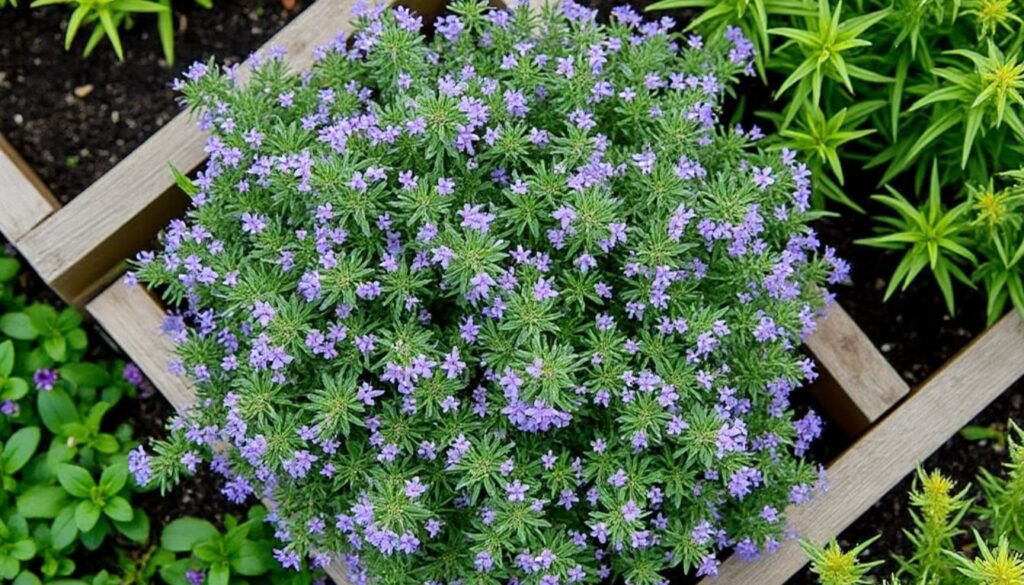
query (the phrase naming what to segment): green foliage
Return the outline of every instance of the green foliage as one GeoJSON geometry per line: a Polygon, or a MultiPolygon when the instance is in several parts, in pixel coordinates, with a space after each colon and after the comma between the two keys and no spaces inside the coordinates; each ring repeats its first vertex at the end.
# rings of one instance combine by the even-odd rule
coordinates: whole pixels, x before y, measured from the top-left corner
{"type": "Polygon", "coordinates": [[[927,200],[917,207],[887,184],[888,195],[878,195],[874,198],[895,211],[897,216],[879,216],[881,235],[860,240],[862,244],[905,252],[890,281],[885,294],[886,300],[899,288],[906,289],[927,265],[944,296],[950,315],[954,312],[953,279],[972,287],[981,285],[987,297],[987,319],[991,325],[1005,312],[1008,302],[1024,315],[1024,215],[1020,212],[1024,204],[1024,175],[1018,172],[1006,176],[1017,179],[1015,183],[1000,190],[995,189],[991,180],[982,186],[968,185],[969,197],[947,211],[942,205],[937,161],[932,169],[927,200]]]}
{"type": "Polygon", "coordinates": [[[970,285],[970,281],[960,266],[961,262],[976,262],[975,255],[964,245],[969,245],[966,216],[969,209],[968,203],[964,202],[949,211],[942,209],[937,161],[932,167],[928,199],[919,210],[892,187],[886,186],[891,195],[878,195],[874,198],[896,211],[899,217],[882,217],[884,235],[862,240],[859,243],[886,249],[907,250],[891,278],[885,294],[887,300],[900,285],[905,290],[926,265],[930,268],[942,292],[950,314],[954,311],[952,277],[970,285]]]}
{"type": "Polygon", "coordinates": [[[812,155],[815,203],[821,209],[828,199],[859,212],[865,209],[865,197],[874,190],[866,181],[877,176],[879,184],[898,191],[899,208],[912,207],[920,218],[908,219],[908,209],[895,209],[897,217],[878,217],[884,231],[914,232],[919,239],[928,228],[929,210],[940,210],[937,223],[952,215],[965,226],[955,226],[964,250],[933,255],[922,265],[924,245],[895,241],[898,236],[868,242],[886,248],[911,248],[885,294],[904,288],[923,267],[929,267],[952,313],[953,280],[985,288],[990,323],[1002,315],[1009,301],[1024,312],[1024,288],[1021,284],[1023,250],[1018,198],[976,199],[1002,172],[1024,167],[1024,27],[1019,0],[862,0],[847,3],[805,0],[786,4],[786,10],[767,11],[737,0],[663,0],[650,9],[689,7],[705,9],[689,26],[709,35],[730,17],[742,17],[764,34],[754,36],[772,47],[759,47],[770,75],[766,78],[779,100],[778,111],[759,113],[780,127],[775,142],[812,155]],[[1000,206],[1006,213],[998,227],[972,224],[963,206],[966,202],[1000,206]],[[935,180],[926,188],[932,160],[937,160],[942,207],[930,202],[935,180]],[[859,168],[859,181],[847,186],[843,168],[859,168]]]}
{"type": "MultiPolygon", "coordinates": [[[[969,496],[970,485],[958,491],[955,483],[938,471],[927,473],[919,469],[910,496],[912,529],[905,532],[913,550],[908,557],[897,556],[898,570],[887,583],[915,585],[1018,585],[1024,582],[1024,447],[1024,434],[1012,420],[1009,424],[1010,452],[1005,474],[1000,476],[983,469],[978,480],[982,498],[976,502],[969,496]],[[966,526],[974,526],[970,543],[964,538],[966,526]]],[[[820,585],[850,585],[876,582],[866,574],[881,562],[863,563],[856,559],[875,538],[844,554],[834,542],[823,548],[807,542],[802,543],[811,560],[813,572],[819,575],[820,585]]]]}
{"type": "Polygon", "coordinates": [[[124,376],[124,363],[83,361],[88,343],[77,313],[37,303],[28,305],[12,286],[21,267],[15,259],[0,254],[0,468],[0,581],[17,585],[126,585],[155,583],[160,578],[170,585],[189,585],[187,571],[210,584],[228,584],[228,575],[238,576],[231,583],[287,583],[291,585],[310,585],[314,576],[308,572],[284,574],[271,553],[272,533],[263,521],[266,513],[261,506],[252,508],[245,524],[227,517],[223,535],[209,522],[190,518],[176,521],[164,528],[163,545],[155,540],[148,515],[132,501],[141,489],[128,480],[126,455],[136,444],[130,424],[113,425],[104,416],[124,398],[136,396],[136,389],[124,376]],[[94,575],[82,576],[75,561],[87,554],[99,554],[108,566],[94,575]],[[172,533],[185,527],[193,539],[184,546],[172,533]],[[220,570],[223,559],[230,571],[220,570]]]}
{"type": "Polygon", "coordinates": [[[225,516],[223,532],[208,521],[191,517],[179,518],[166,525],[161,533],[160,542],[162,549],[172,553],[173,559],[160,566],[159,575],[169,585],[189,585],[188,571],[197,571],[206,574],[208,585],[223,585],[243,579],[263,578],[272,583],[298,584],[311,582],[311,574],[307,571],[301,572],[285,571],[273,557],[274,538],[265,519],[266,511],[261,505],[249,509],[247,520],[241,521],[233,515],[225,516]]]}
{"type": "MultiPolygon", "coordinates": [[[[131,29],[139,15],[156,14],[157,29],[165,59],[168,65],[174,65],[174,25],[171,0],[36,0],[30,6],[34,8],[56,5],[65,5],[72,8],[65,35],[65,50],[69,50],[80,29],[91,27],[91,31],[84,46],[83,55],[88,57],[102,41],[107,39],[119,60],[124,61],[124,52],[121,41],[120,29],[131,29]]],[[[207,8],[212,8],[212,0],[195,0],[197,4],[207,8]]],[[[1,9],[5,0],[0,0],[1,9]]]]}
{"type": "Polygon", "coordinates": [[[806,541],[801,541],[801,546],[810,559],[812,572],[817,575],[821,585],[858,585],[872,583],[864,577],[876,566],[880,565],[881,561],[865,563],[859,561],[858,556],[880,537],[877,536],[844,553],[840,548],[835,540],[822,547],[815,546],[806,541]]]}

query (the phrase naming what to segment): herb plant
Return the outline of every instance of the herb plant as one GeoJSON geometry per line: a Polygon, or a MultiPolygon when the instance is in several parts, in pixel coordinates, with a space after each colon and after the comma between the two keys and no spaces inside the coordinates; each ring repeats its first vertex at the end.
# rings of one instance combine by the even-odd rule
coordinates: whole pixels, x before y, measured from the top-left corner
{"type": "MultiPolygon", "coordinates": [[[[959,585],[963,584],[998,585],[1024,582],[1024,450],[1024,432],[1011,420],[1008,440],[1009,456],[1005,475],[996,475],[983,469],[979,481],[981,500],[970,498],[970,486],[959,489],[953,481],[938,471],[919,471],[909,498],[913,528],[905,532],[913,551],[908,557],[895,557],[900,569],[886,584],[959,585]],[[976,527],[967,533],[968,524],[976,527]]],[[[807,542],[802,543],[811,560],[811,569],[819,578],[820,585],[852,585],[876,582],[867,574],[881,562],[861,562],[857,558],[875,539],[844,553],[834,541],[822,548],[807,542]]]]}
{"type": "Polygon", "coordinates": [[[275,584],[308,584],[311,580],[308,572],[300,573],[285,570],[277,563],[272,553],[274,538],[266,519],[266,510],[261,506],[255,506],[249,509],[247,520],[241,522],[230,514],[224,520],[225,528],[223,532],[207,520],[190,517],[179,518],[166,525],[162,531],[160,542],[163,550],[175,553],[175,560],[165,563],[159,570],[160,578],[170,585],[189,585],[196,580],[196,575],[205,575],[209,585],[224,585],[233,581],[262,577],[275,584]]]}
{"type": "Polygon", "coordinates": [[[820,285],[845,279],[846,265],[829,250],[820,255],[810,221],[810,173],[794,153],[758,149],[759,130],[718,128],[715,113],[734,76],[752,70],[752,44],[735,28],[707,38],[678,36],[670,19],[647,23],[629,8],[617,8],[609,25],[596,24],[594,12],[570,1],[534,13],[526,5],[507,11],[464,0],[438,21],[432,41],[423,39],[420,18],[404,9],[359,8],[354,36],[318,49],[312,71],[289,74],[278,52],[260,60],[245,87],[235,84],[235,71],[198,62],[178,85],[209,136],[210,162],[194,181],[178,176],[193,205],[186,218],[170,223],[160,253],[143,253],[127,282],[146,281],[176,308],[163,327],[178,343],[179,359],[170,365],[198,386],[198,401],[153,451],[134,450],[130,464],[138,482],[169,487],[204,459],[225,478],[222,492],[235,503],[256,495],[269,500],[279,542],[273,554],[286,568],[344,562],[354,577],[387,584],[437,582],[550,584],[599,581],[616,574],[637,585],[660,583],[669,566],[706,576],[717,572],[716,552],[733,544],[746,557],[773,550],[782,534],[781,510],[810,497],[819,472],[801,458],[822,427],[815,413],[794,413],[788,395],[815,371],[794,349],[824,301],[820,285]]]}

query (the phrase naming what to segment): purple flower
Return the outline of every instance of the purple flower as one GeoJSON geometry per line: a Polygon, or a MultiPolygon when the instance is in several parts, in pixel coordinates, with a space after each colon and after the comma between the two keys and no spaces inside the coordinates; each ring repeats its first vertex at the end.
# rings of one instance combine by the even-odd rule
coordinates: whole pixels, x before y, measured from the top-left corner
{"type": "Polygon", "coordinates": [[[768,187],[775,183],[775,179],[772,175],[772,168],[768,167],[760,168],[756,167],[752,167],[754,183],[763,191],[768,187]]]}
{"type": "Polygon", "coordinates": [[[277,312],[267,303],[262,301],[257,301],[253,304],[252,313],[253,318],[263,326],[267,326],[277,312]]]}
{"type": "Polygon", "coordinates": [[[511,483],[505,485],[506,496],[509,502],[521,502],[525,501],[525,496],[529,489],[529,487],[517,479],[511,483]]]}
{"type": "Polygon", "coordinates": [[[137,485],[143,487],[147,485],[152,477],[152,469],[150,463],[150,459],[143,446],[141,445],[129,452],[128,461],[128,470],[133,476],[137,485]]]}
{"type": "Polygon", "coordinates": [[[267,226],[266,217],[258,214],[253,214],[245,211],[241,216],[242,228],[243,232],[250,234],[258,234],[264,230],[267,226]]]}
{"type": "Polygon", "coordinates": [[[51,369],[38,369],[33,376],[33,382],[37,388],[44,391],[51,391],[59,378],[58,371],[51,369]]]}
{"type": "Polygon", "coordinates": [[[311,302],[319,296],[321,288],[320,281],[320,277],[319,273],[314,271],[304,273],[299,282],[298,287],[299,292],[307,302],[311,302]]]}
{"type": "Polygon", "coordinates": [[[533,295],[536,301],[543,301],[557,297],[558,293],[553,287],[550,280],[540,277],[533,287],[533,295]]]}
{"type": "Polygon", "coordinates": [[[708,554],[701,558],[696,575],[698,577],[702,577],[706,576],[710,577],[714,577],[718,575],[719,560],[712,554],[708,554]]]}
{"type": "Polygon", "coordinates": [[[418,498],[427,491],[427,486],[421,483],[420,478],[417,476],[405,481],[405,495],[411,499],[416,499],[418,498]]]}
{"type": "Polygon", "coordinates": [[[626,472],[622,469],[618,469],[617,471],[608,478],[607,483],[612,486],[620,489],[625,486],[628,480],[626,472]]]}
{"type": "Polygon", "coordinates": [[[476,230],[482,233],[486,233],[489,231],[490,223],[495,219],[495,215],[482,211],[482,205],[472,205],[466,204],[457,214],[462,218],[461,227],[476,230]]]}
{"type": "Polygon", "coordinates": [[[494,562],[493,557],[489,551],[483,551],[478,553],[474,559],[474,567],[477,572],[490,572],[494,566],[494,562]]]}
{"type": "Polygon", "coordinates": [[[306,450],[301,450],[294,453],[290,459],[284,461],[282,465],[286,472],[294,478],[299,479],[304,478],[312,468],[312,464],[318,460],[317,456],[312,454],[306,450]]]}

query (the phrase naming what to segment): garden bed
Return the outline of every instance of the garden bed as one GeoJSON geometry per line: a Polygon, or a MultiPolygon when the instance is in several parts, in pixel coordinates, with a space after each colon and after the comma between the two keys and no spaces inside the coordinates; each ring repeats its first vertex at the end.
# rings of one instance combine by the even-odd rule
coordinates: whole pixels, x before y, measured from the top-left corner
{"type": "Polygon", "coordinates": [[[307,2],[297,2],[291,10],[285,10],[277,0],[225,0],[209,11],[190,1],[177,3],[176,63],[169,68],[164,61],[152,18],[142,18],[131,31],[124,32],[125,61],[120,63],[107,44],[100,45],[87,60],[81,56],[82,39],[68,51],[64,51],[64,32],[69,11],[64,5],[30,10],[28,2],[4,9],[4,42],[0,47],[0,130],[62,203],[69,202],[175,116],[179,109],[170,83],[189,63],[216,55],[220,63],[240,63],[250,52],[271,37],[304,8],[307,2]]]}
{"type": "MultiPolygon", "coordinates": [[[[831,349],[833,364],[824,364],[836,384],[819,387],[818,395],[847,401],[835,409],[842,424],[850,424],[854,435],[879,418],[883,420],[839,459],[833,492],[794,515],[798,527],[816,540],[826,539],[845,527],[902,476],[1019,377],[1024,347],[1019,320],[1011,315],[962,354],[952,357],[984,328],[976,296],[961,300],[956,318],[937,318],[946,310],[930,282],[921,282],[883,306],[878,281],[888,280],[893,259],[851,244],[853,239],[866,236],[869,224],[862,218],[841,224],[829,219],[820,223],[822,240],[835,246],[854,264],[853,285],[839,288],[840,305],[849,310],[852,321],[835,326],[836,339],[851,339],[865,349],[861,354],[835,342],[813,349],[818,356],[831,349]],[[869,378],[878,374],[890,380],[890,367],[877,356],[884,355],[907,384],[926,383],[887,417],[881,418],[902,396],[899,385],[866,415],[860,398],[879,389],[869,378]],[[865,420],[849,422],[851,405],[865,420]],[[913,432],[919,443],[907,445],[906,434],[913,432]],[[863,328],[867,338],[855,331],[857,323],[863,328]],[[940,373],[932,376],[950,358],[954,358],[940,373]]],[[[190,388],[179,379],[170,378],[163,367],[170,352],[170,342],[153,336],[164,310],[144,292],[108,284],[113,268],[156,234],[148,226],[163,222],[178,208],[157,203],[173,197],[167,177],[144,183],[130,214],[119,214],[84,240],[56,236],[70,229],[74,235],[97,219],[87,211],[103,209],[109,188],[126,195],[130,190],[126,178],[141,167],[126,164],[126,168],[117,167],[100,180],[105,188],[89,187],[84,194],[91,200],[64,208],[75,213],[59,212],[18,244],[64,297],[82,301],[102,290],[87,307],[116,342],[153,375],[158,387],[177,407],[189,401],[190,388]],[[128,241],[123,237],[130,221],[145,213],[145,229],[134,229],[128,241]]],[[[759,563],[741,567],[732,560],[724,565],[720,583],[747,583],[755,573],[763,583],[782,583],[803,564],[802,554],[790,543],[777,555],[759,563]]],[[[137,157],[142,162],[182,156],[188,170],[198,165],[195,140],[182,122],[181,128],[152,138],[137,157]],[[188,152],[162,147],[174,134],[188,152]]],[[[843,536],[852,537],[893,524],[891,495],[843,536]]],[[[1020,412],[1019,386],[999,400],[1020,412]]],[[[992,406],[980,418],[1006,417],[1006,407],[992,406]]],[[[827,447],[837,451],[843,442],[838,436],[827,447]]],[[[300,35],[299,46],[308,46],[313,41],[300,35]]],[[[790,583],[805,583],[807,576],[797,576],[790,583]]],[[[890,493],[902,497],[901,487],[890,493]]],[[[311,10],[330,1],[320,0],[311,10]]],[[[969,454],[958,458],[971,462],[969,454]]]]}
{"type": "MultiPolygon", "coordinates": [[[[870,558],[884,560],[885,564],[876,573],[886,576],[899,568],[892,555],[905,556],[913,552],[913,548],[904,531],[913,527],[907,495],[914,481],[913,475],[902,480],[855,522],[838,536],[838,542],[846,550],[877,535],[882,536],[864,555],[870,558]]],[[[996,474],[1007,461],[1006,447],[993,439],[969,439],[958,433],[920,464],[927,471],[941,469],[944,474],[957,482],[958,490],[971,485],[970,497],[979,497],[977,476],[982,469],[996,474]]],[[[971,421],[971,425],[1005,432],[1007,421],[1024,421],[1024,381],[1018,381],[971,421]]],[[[806,568],[788,581],[786,585],[818,585],[817,577],[806,568]]],[[[972,535],[964,533],[959,540],[960,545],[973,545],[972,535]]]]}

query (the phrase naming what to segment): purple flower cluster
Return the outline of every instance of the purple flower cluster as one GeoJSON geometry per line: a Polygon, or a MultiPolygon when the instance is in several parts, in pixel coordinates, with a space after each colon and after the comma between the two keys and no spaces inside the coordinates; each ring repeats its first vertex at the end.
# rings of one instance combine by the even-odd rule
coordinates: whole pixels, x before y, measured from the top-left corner
{"type": "Polygon", "coordinates": [[[736,28],[712,38],[677,35],[672,19],[649,22],[626,6],[615,10],[610,24],[598,24],[594,11],[569,1],[537,19],[526,6],[500,11],[462,2],[436,22],[433,41],[423,40],[420,19],[405,9],[358,6],[356,32],[316,51],[312,70],[289,75],[279,54],[254,60],[255,73],[242,89],[233,71],[194,65],[179,86],[207,129],[209,163],[188,186],[194,206],[164,232],[162,253],[140,255],[137,277],[182,302],[163,326],[180,350],[173,370],[189,376],[201,390],[198,403],[176,422],[155,463],[141,448],[130,453],[129,466],[139,483],[195,471],[202,458],[223,478],[222,493],[233,502],[264,497],[280,543],[273,555],[287,568],[345,563],[355,584],[417,567],[450,583],[488,581],[553,585],[606,580],[641,563],[714,575],[719,551],[733,546],[747,557],[773,551],[785,533],[779,510],[811,498],[819,473],[801,458],[823,423],[814,413],[795,414],[788,399],[814,369],[795,349],[826,301],[818,286],[844,279],[848,269],[809,229],[810,172],[792,153],[758,150],[759,128],[721,130],[716,117],[726,88],[750,67],[753,47],[736,28]]]}

